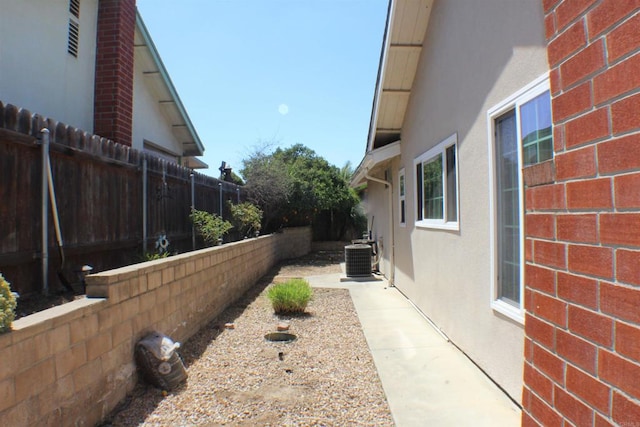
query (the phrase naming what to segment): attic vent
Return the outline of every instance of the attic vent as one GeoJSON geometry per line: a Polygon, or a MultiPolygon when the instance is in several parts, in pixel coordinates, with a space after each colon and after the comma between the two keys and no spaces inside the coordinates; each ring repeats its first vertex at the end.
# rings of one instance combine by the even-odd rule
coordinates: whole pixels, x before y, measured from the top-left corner
{"type": "Polygon", "coordinates": [[[69,9],[70,13],[77,18],[79,18],[80,0],[70,0],[69,9]]]}
{"type": "Polygon", "coordinates": [[[79,36],[79,24],[71,18],[69,24],[68,47],[68,53],[76,57],[78,56],[79,36]]]}

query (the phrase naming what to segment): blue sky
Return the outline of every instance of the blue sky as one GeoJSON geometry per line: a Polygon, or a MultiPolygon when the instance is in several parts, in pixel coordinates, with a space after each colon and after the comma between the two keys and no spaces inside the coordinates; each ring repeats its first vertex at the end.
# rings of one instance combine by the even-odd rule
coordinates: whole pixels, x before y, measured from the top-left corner
{"type": "Polygon", "coordinates": [[[224,159],[238,173],[243,159],[265,144],[286,147],[299,143],[304,144],[336,166],[341,167],[349,160],[356,167],[364,155],[388,3],[388,0],[182,0],[137,0],[137,6],[176,89],[205,147],[203,159],[210,167],[206,174],[217,176],[220,164],[224,159]]]}

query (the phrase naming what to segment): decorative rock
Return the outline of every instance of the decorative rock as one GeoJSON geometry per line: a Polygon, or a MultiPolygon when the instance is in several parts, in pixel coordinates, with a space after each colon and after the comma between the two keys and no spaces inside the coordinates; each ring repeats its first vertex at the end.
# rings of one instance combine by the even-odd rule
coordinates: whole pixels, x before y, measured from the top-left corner
{"type": "Polygon", "coordinates": [[[282,322],[277,325],[277,331],[285,331],[289,330],[290,326],[288,323],[282,322]]]}
{"type": "Polygon", "coordinates": [[[235,324],[233,323],[226,323],[225,325],[225,329],[235,329],[235,324]]]}

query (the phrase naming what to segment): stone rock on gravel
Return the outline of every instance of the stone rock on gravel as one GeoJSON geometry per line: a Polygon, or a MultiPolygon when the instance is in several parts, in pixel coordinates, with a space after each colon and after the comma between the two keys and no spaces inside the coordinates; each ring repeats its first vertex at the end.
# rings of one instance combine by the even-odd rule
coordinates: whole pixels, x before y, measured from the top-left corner
{"type": "Polygon", "coordinates": [[[277,325],[277,331],[285,331],[289,330],[290,326],[288,323],[286,323],[282,322],[277,325]]]}

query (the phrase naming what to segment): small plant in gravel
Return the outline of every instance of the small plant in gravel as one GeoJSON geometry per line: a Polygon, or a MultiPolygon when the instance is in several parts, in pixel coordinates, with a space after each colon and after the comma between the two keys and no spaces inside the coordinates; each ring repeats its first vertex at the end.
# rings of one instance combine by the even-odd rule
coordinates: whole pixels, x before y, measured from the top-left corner
{"type": "Polygon", "coordinates": [[[306,280],[302,279],[291,279],[285,282],[273,285],[268,291],[267,296],[271,300],[273,308],[276,314],[299,314],[304,313],[307,306],[313,295],[312,288],[306,280]]]}
{"type": "Polygon", "coordinates": [[[10,331],[12,322],[15,318],[15,312],[17,304],[15,295],[11,290],[9,282],[5,280],[3,276],[0,273],[0,333],[10,331]]]}

